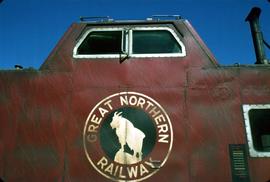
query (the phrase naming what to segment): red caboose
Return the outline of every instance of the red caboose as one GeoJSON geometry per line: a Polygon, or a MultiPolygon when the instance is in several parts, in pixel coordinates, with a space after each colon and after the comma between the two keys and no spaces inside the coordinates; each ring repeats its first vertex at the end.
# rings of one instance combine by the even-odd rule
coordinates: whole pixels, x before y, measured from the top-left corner
{"type": "MultiPolygon", "coordinates": [[[[175,20],[159,20],[154,18],[143,21],[114,21],[109,19],[97,22],[85,21],[73,24],[68,30],[39,70],[28,69],[4,71],[0,71],[0,177],[5,181],[154,181],[226,181],[241,182],[270,180],[270,79],[270,68],[268,64],[220,66],[188,21],[175,16],[175,20]]],[[[267,63],[263,57],[262,63],[267,63]]]]}

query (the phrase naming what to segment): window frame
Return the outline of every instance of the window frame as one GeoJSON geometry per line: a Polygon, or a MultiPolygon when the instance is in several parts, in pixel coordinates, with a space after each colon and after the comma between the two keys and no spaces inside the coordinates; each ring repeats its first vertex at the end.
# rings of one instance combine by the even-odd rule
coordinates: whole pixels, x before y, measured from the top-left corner
{"type": "MultiPolygon", "coordinates": [[[[76,44],[73,50],[73,57],[76,58],[118,58],[120,57],[119,54],[78,54],[78,49],[82,43],[91,32],[95,32],[99,31],[102,32],[106,31],[110,32],[111,31],[121,31],[122,33],[122,41],[121,48],[124,44],[123,45],[124,38],[123,40],[124,32],[124,28],[94,28],[86,31],[76,44]]],[[[126,41],[125,45],[127,45],[127,38],[126,36],[126,41]]],[[[128,35],[129,34],[125,35],[128,36],[128,35]]],[[[125,47],[124,49],[126,49],[125,47]]]]}
{"type": "Polygon", "coordinates": [[[130,56],[132,57],[139,58],[156,57],[182,57],[186,56],[185,46],[184,45],[181,40],[180,40],[178,36],[171,28],[167,27],[134,27],[131,32],[130,34],[131,39],[129,43],[130,45],[130,56]],[[174,38],[181,48],[182,52],[180,53],[155,53],[139,54],[141,53],[134,54],[133,51],[133,30],[136,31],[151,31],[155,30],[160,31],[164,30],[170,32],[171,34],[174,38]]]}
{"type": "Polygon", "coordinates": [[[111,28],[113,27],[99,28],[93,28],[86,31],[78,41],[75,46],[73,50],[73,58],[119,58],[123,56],[126,52],[131,58],[142,58],[163,57],[185,57],[186,55],[186,50],[184,45],[177,34],[172,28],[166,27],[147,27],[144,26],[140,27],[131,27],[127,28],[123,27],[119,27],[111,28]],[[172,36],[173,36],[175,40],[181,48],[182,52],[180,53],[156,53],[150,54],[152,53],[144,54],[135,54],[132,52],[133,38],[133,30],[136,31],[141,31],[164,30],[170,32],[172,36]],[[123,54],[83,54],[78,54],[78,48],[90,33],[96,31],[122,31],[122,45],[121,45],[124,52],[123,54]],[[125,38],[124,40],[124,36],[126,36],[125,38]],[[124,43],[125,40],[125,45],[124,43]]]}
{"type": "Polygon", "coordinates": [[[247,134],[247,138],[249,150],[249,153],[251,157],[270,157],[270,152],[260,151],[259,151],[255,149],[253,140],[251,127],[249,115],[249,111],[253,109],[270,109],[270,104],[244,104],[243,106],[242,104],[244,118],[246,134],[247,134]]]}

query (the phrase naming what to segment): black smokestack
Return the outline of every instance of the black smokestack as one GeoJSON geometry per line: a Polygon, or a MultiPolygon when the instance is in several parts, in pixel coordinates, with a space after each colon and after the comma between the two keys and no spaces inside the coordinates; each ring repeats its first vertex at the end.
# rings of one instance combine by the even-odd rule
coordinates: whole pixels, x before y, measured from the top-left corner
{"type": "Polygon", "coordinates": [[[261,11],[261,9],[257,7],[254,7],[250,12],[246,18],[245,21],[249,21],[253,40],[254,47],[256,55],[256,63],[254,64],[268,64],[268,62],[265,55],[263,40],[263,35],[260,29],[259,18],[261,11]]]}

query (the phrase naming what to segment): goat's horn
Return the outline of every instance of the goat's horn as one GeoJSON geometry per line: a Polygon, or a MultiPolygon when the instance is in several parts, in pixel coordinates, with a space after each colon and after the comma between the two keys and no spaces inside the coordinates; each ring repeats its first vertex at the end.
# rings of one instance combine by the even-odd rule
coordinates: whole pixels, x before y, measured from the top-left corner
{"type": "Polygon", "coordinates": [[[121,112],[117,112],[117,110],[114,114],[114,116],[119,116],[123,113],[121,112]]]}

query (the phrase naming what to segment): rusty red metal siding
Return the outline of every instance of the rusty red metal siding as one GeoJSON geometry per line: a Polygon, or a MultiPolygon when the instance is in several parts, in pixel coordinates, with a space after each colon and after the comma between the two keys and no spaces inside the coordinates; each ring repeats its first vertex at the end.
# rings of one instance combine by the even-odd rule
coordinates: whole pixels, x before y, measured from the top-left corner
{"type": "MultiPolygon", "coordinates": [[[[204,181],[231,181],[230,157],[228,150],[229,144],[247,144],[242,109],[242,104],[270,103],[269,85],[270,67],[260,67],[256,66],[244,67],[219,67],[210,52],[188,22],[182,22],[174,24],[181,32],[183,42],[186,46],[188,56],[181,58],[131,58],[120,64],[118,59],[104,59],[92,60],[72,58],[72,52],[78,38],[87,27],[87,24],[73,24],[58,44],[39,71],[28,70],[18,71],[0,71],[0,176],[6,181],[83,181],[87,180],[102,181],[109,181],[97,172],[88,162],[83,147],[83,130],[88,114],[100,100],[112,94],[127,91],[133,91],[145,94],[154,98],[164,107],[171,119],[174,135],[174,141],[171,153],[165,165],[154,175],[145,181],[204,181]]],[[[269,181],[270,158],[248,158],[251,181],[269,181]]]]}

